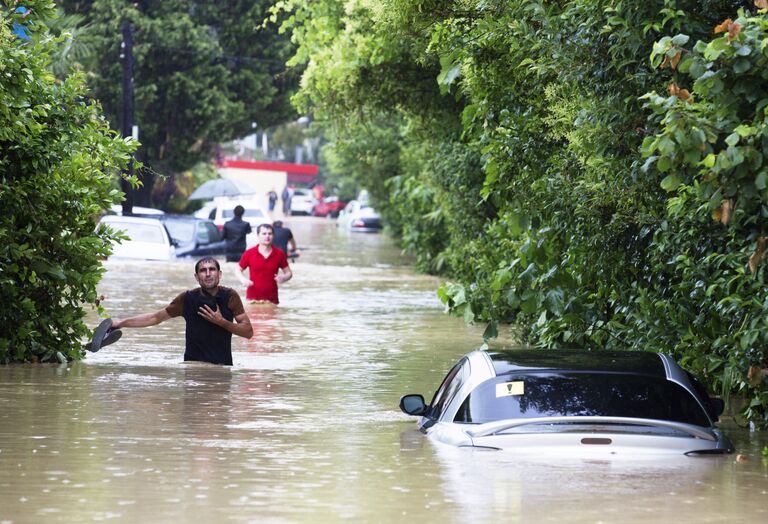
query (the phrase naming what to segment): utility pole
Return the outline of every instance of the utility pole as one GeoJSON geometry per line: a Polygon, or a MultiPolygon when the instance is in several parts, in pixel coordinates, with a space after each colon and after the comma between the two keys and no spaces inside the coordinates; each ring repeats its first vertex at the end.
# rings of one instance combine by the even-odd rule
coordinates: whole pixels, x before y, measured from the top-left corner
{"type": "MultiPolygon", "coordinates": [[[[121,131],[123,137],[134,136],[134,100],[133,67],[134,63],[133,54],[133,25],[125,19],[121,25],[122,38],[120,58],[122,63],[122,89],[123,93],[121,131]]],[[[133,208],[134,192],[133,188],[129,182],[121,177],[120,184],[122,190],[126,195],[122,205],[122,214],[130,214],[133,208]]],[[[133,158],[128,162],[127,173],[128,177],[133,175],[133,158]]]]}

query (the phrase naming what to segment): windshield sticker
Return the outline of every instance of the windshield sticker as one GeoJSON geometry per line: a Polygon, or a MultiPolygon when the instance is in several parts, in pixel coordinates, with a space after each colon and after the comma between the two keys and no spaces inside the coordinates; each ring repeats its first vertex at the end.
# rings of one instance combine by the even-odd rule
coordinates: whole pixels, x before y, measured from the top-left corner
{"type": "Polygon", "coordinates": [[[508,396],[524,395],[524,381],[515,381],[513,382],[509,382],[498,384],[496,384],[496,398],[508,396]]]}

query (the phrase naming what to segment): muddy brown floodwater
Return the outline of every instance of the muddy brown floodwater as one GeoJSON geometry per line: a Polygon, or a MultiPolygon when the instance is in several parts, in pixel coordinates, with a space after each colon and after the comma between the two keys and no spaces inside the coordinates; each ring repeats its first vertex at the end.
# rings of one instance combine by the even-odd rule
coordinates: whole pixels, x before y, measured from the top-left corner
{"type": "MultiPolygon", "coordinates": [[[[518,456],[447,448],[434,444],[415,430],[415,420],[398,412],[398,399],[405,392],[420,392],[429,397],[457,357],[480,345],[482,328],[445,315],[434,293],[439,280],[416,274],[387,236],[338,232],[330,219],[292,218],[288,221],[304,251],[294,268],[295,278],[280,289],[280,307],[249,307],[256,335],[248,341],[234,337],[234,367],[182,363],[184,320],[175,319],[153,328],[125,330],[122,340],[71,365],[20,365],[0,367],[0,523],[81,522],[251,522],[268,523],[341,522],[430,522],[453,523],[506,522],[647,523],[768,522],[768,464],[759,452],[768,442],[766,435],[725,424],[741,456],[606,461],[518,456]]],[[[107,261],[108,271],[99,289],[111,316],[123,317],[164,307],[175,294],[194,285],[192,261],[165,263],[107,261]]],[[[239,289],[232,265],[224,267],[223,284],[239,289]]],[[[99,319],[92,312],[88,325],[95,326],[99,319]]]]}

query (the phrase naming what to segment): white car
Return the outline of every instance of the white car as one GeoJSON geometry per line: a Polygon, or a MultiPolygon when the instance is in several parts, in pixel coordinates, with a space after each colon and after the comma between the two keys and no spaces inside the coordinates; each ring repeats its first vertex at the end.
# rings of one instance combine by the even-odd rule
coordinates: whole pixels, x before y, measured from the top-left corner
{"type": "Polygon", "coordinates": [[[219,230],[223,229],[224,223],[234,218],[234,208],[238,205],[242,205],[245,210],[243,217],[244,220],[250,223],[254,233],[257,226],[266,223],[272,223],[271,217],[261,206],[259,202],[253,199],[249,199],[232,197],[218,197],[213,200],[204,204],[202,208],[194,213],[195,217],[213,220],[219,230]]]}
{"type": "Polygon", "coordinates": [[[400,409],[407,414],[420,417],[419,430],[439,442],[456,446],[500,450],[546,452],[566,452],[575,456],[628,456],[671,453],[688,455],[731,453],[733,445],[715,425],[724,407],[722,400],[709,397],[702,385],[672,359],[664,354],[634,351],[567,351],[524,349],[520,350],[474,351],[462,358],[448,373],[428,406],[419,393],[401,397],[400,409]]]}
{"type": "Polygon", "coordinates": [[[311,215],[316,204],[318,203],[310,189],[296,188],[293,192],[291,199],[291,214],[295,215],[299,214],[306,215],[311,215]]]}
{"type": "Polygon", "coordinates": [[[99,227],[107,226],[116,231],[122,231],[129,238],[113,245],[113,252],[111,257],[150,260],[173,260],[175,256],[175,248],[170,236],[162,222],[158,218],[114,215],[106,215],[99,221],[99,227]]]}
{"type": "Polygon", "coordinates": [[[357,200],[354,200],[349,202],[345,208],[339,214],[336,224],[338,228],[356,232],[378,232],[382,230],[383,226],[379,213],[373,208],[368,205],[357,200]]]}
{"type": "MultiPolygon", "coordinates": [[[[163,215],[164,211],[154,208],[145,207],[139,206],[132,206],[132,214],[145,215],[163,215]]],[[[111,214],[122,215],[122,204],[115,204],[110,207],[109,213],[111,214]]]]}

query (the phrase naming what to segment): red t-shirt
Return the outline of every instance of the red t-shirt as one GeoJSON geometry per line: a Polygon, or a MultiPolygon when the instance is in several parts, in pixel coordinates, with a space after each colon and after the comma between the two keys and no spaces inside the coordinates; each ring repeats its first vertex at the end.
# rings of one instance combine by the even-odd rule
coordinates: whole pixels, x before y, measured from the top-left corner
{"type": "Polygon", "coordinates": [[[274,247],[266,258],[258,251],[258,245],[245,251],[240,260],[239,265],[242,270],[249,267],[249,279],[253,282],[251,286],[247,288],[246,295],[246,300],[266,300],[278,304],[278,288],[275,279],[279,269],[283,269],[288,267],[287,257],[283,251],[274,247]]]}

